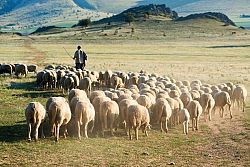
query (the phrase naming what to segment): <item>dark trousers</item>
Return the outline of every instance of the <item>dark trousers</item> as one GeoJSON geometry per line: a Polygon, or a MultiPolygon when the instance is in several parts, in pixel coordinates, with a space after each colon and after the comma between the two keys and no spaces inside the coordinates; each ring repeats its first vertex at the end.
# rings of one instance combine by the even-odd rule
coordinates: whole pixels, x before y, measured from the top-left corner
{"type": "Polygon", "coordinates": [[[76,69],[79,69],[83,70],[82,65],[82,63],[76,63],[76,69]]]}

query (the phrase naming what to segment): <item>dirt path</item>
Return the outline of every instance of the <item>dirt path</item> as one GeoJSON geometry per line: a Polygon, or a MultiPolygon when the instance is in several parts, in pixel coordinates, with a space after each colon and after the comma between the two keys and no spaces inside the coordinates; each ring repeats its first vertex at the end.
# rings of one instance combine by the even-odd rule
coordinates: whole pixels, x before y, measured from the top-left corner
{"type": "Polygon", "coordinates": [[[35,41],[35,39],[29,37],[25,39],[24,43],[24,47],[30,51],[30,55],[31,55],[33,59],[32,58],[31,62],[37,64],[42,64],[40,63],[44,62],[46,55],[45,53],[32,46],[32,43],[36,42],[35,41]]]}
{"type": "MultiPolygon", "coordinates": [[[[246,113],[239,112],[234,110],[233,115],[233,119],[231,120],[228,111],[223,118],[219,118],[219,113],[214,114],[216,115],[212,117],[213,120],[202,124],[205,126],[208,126],[209,130],[208,135],[209,143],[206,145],[202,145],[197,147],[198,151],[202,152],[203,156],[205,156],[206,162],[203,166],[210,166],[216,164],[219,166],[250,166],[250,129],[244,126],[244,116],[246,116],[246,113]]],[[[246,112],[250,112],[248,108],[246,112]]]]}

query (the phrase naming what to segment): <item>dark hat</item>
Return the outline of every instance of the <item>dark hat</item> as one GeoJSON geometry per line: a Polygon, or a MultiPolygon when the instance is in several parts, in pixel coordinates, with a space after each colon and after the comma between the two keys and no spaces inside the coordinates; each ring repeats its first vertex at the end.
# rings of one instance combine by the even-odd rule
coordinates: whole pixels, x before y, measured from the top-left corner
{"type": "Polygon", "coordinates": [[[81,49],[81,46],[77,46],[77,49],[81,49]]]}

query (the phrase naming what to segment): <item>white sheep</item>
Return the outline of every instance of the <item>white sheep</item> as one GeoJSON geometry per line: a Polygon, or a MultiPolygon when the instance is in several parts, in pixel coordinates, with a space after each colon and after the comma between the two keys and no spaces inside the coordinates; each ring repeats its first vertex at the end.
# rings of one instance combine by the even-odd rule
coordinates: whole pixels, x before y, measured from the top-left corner
{"type": "Polygon", "coordinates": [[[192,120],[192,129],[194,130],[198,130],[198,125],[199,119],[202,113],[202,108],[199,102],[195,100],[191,101],[190,101],[187,107],[188,112],[189,111],[191,122],[192,120]]]}
{"type": "Polygon", "coordinates": [[[37,102],[32,102],[30,103],[29,103],[25,110],[25,114],[26,120],[28,127],[28,141],[31,141],[31,134],[32,124],[34,127],[35,135],[35,141],[39,140],[38,139],[38,131],[40,124],[41,126],[42,137],[44,138],[43,127],[43,123],[45,119],[46,111],[44,107],[41,103],[37,102]]]}
{"type": "Polygon", "coordinates": [[[71,117],[71,113],[69,105],[65,100],[57,100],[59,101],[55,101],[50,104],[48,114],[50,122],[51,128],[51,133],[55,135],[55,140],[58,141],[59,139],[59,132],[61,125],[65,125],[64,133],[63,133],[65,138],[67,133],[67,128],[66,126],[69,121],[70,121],[71,117]]]}
{"type": "Polygon", "coordinates": [[[81,138],[81,125],[83,126],[84,134],[85,138],[88,138],[87,129],[88,131],[88,125],[91,124],[90,131],[92,133],[94,126],[95,115],[95,111],[93,105],[88,101],[78,101],[75,108],[75,119],[77,127],[78,137],[80,140],[81,138]]]}
{"type": "Polygon", "coordinates": [[[238,110],[240,109],[240,106],[242,106],[242,110],[244,113],[246,105],[247,91],[244,85],[236,85],[236,87],[233,91],[232,96],[232,103],[235,104],[233,103],[237,102],[238,110]]]}
{"type": "Polygon", "coordinates": [[[79,89],[83,90],[88,94],[86,95],[90,96],[91,88],[91,79],[88,77],[84,77],[84,78],[80,80],[79,85],[79,89]]]}
{"type": "Polygon", "coordinates": [[[132,140],[131,129],[133,128],[135,132],[135,137],[137,141],[138,139],[138,131],[141,126],[143,126],[143,132],[144,132],[146,136],[148,136],[147,129],[148,128],[150,127],[150,119],[149,114],[147,108],[138,104],[133,105],[129,106],[128,111],[128,122],[129,136],[130,140],[132,140]]]}
{"type": "Polygon", "coordinates": [[[108,128],[109,127],[111,135],[113,136],[113,127],[114,125],[116,129],[118,125],[119,109],[119,107],[117,103],[116,102],[111,100],[112,101],[106,100],[108,101],[103,101],[100,106],[99,117],[101,125],[101,128],[102,136],[104,136],[104,129],[108,128]]]}
{"type": "Polygon", "coordinates": [[[227,92],[221,91],[222,92],[217,92],[219,93],[215,94],[214,98],[215,102],[214,111],[215,113],[216,108],[219,108],[221,112],[221,116],[223,119],[224,109],[225,105],[228,105],[229,106],[230,118],[232,119],[231,101],[230,96],[227,92]]]}
{"type": "Polygon", "coordinates": [[[167,134],[168,131],[168,127],[167,124],[172,114],[172,110],[167,100],[163,98],[160,98],[156,100],[156,102],[153,107],[153,116],[157,124],[160,124],[160,126],[162,133],[164,130],[167,134]]]}
{"type": "Polygon", "coordinates": [[[183,133],[187,135],[188,133],[188,127],[190,120],[190,115],[187,109],[186,108],[182,108],[184,109],[180,110],[180,118],[182,119],[180,119],[183,125],[183,133]]]}
{"type": "Polygon", "coordinates": [[[209,121],[211,121],[211,115],[212,109],[213,109],[215,105],[215,101],[211,94],[207,93],[205,93],[201,95],[200,99],[200,103],[202,107],[205,119],[206,122],[207,118],[207,114],[209,118],[209,121]]]}

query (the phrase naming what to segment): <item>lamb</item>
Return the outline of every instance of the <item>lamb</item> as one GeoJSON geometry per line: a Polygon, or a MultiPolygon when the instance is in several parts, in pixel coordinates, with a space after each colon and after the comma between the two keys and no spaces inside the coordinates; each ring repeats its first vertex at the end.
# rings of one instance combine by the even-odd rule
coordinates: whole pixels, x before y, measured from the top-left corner
{"type": "Polygon", "coordinates": [[[27,65],[23,64],[19,64],[15,66],[15,74],[18,78],[20,74],[25,76],[26,77],[27,77],[28,71],[27,65]]]}
{"type": "Polygon", "coordinates": [[[90,96],[91,88],[91,79],[88,77],[84,77],[84,78],[80,80],[79,87],[79,89],[83,90],[88,94],[86,95],[90,96]]]}
{"type": "Polygon", "coordinates": [[[27,66],[28,72],[35,72],[33,73],[37,74],[37,65],[29,65],[27,66]]]}
{"type": "Polygon", "coordinates": [[[85,138],[88,138],[88,136],[87,132],[89,124],[91,124],[90,131],[92,133],[94,126],[95,115],[95,111],[93,105],[88,101],[80,101],[78,102],[77,102],[75,110],[75,119],[77,127],[78,137],[81,141],[81,125],[83,125],[84,135],[85,138]]]}
{"type": "Polygon", "coordinates": [[[144,132],[146,136],[148,136],[147,129],[148,128],[150,127],[150,119],[149,114],[147,108],[138,104],[133,105],[129,106],[128,111],[128,122],[129,136],[130,140],[132,140],[131,129],[133,128],[135,132],[135,137],[137,141],[138,139],[138,131],[141,126],[143,126],[143,132],[144,132]]]}
{"type": "Polygon", "coordinates": [[[206,122],[207,118],[207,114],[209,117],[209,121],[211,121],[211,112],[214,107],[215,103],[214,99],[211,94],[207,93],[205,93],[201,95],[200,99],[200,103],[202,107],[205,119],[206,122]]]}
{"type": "Polygon", "coordinates": [[[191,122],[192,120],[192,129],[194,130],[198,130],[198,125],[199,119],[202,113],[202,108],[199,102],[195,100],[191,101],[190,101],[187,107],[188,112],[189,111],[191,122]]]}
{"type": "Polygon", "coordinates": [[[230,106],[229,107],[230,117],[232,119],[231,101],[230,96],[227,92],[222,91],[220,92],[216,94],[215,94],[214,98],[215,102],[214,111],[215,113],[216,108],[219,108],[221,112],[221,116],[223,119],[224,107],[226,105],[230,106]]]}
{"type": "Polygon", "coordinates": [[[160,122],[160,126],[162,133],[164,130],[167,134],[168,130],[168,129],[167,125],[168,121],[170,118],[172,114],[172,110],[167,100],[163,98],[158,98],[160,99],[157,99],[155,104],[153,108],[153,117],[158,125],[160,122]]]}
{"type": "Polygon", "coordinates": [[[43,127],[43,123],[45,119],[46,111],[42,104],[38,102],[33,102],[29,103],[25,110],[25,114],[26,120],[28,127],[28,140],[30,143],[31,139],[31,130],[33,125],[35,129],[35,141],[39,140],[38,139],[38,130],[41,124],[42,139],[43,137],[44,139],[43,127]]]}
{"type": "Polygon", "coordinates": [[[65,125],[64,132],[64,136],[66,139],[67,127],[67,123],[70,121],[71,117],[71,113],[70,108],[68,103],[64,101],[58,100],[59,101],[55,101],[50,104],[48,114],[50,122],[51,128],[51,133],[55,135],[55,141],[57,142],[59,139],[59,132],[61,125],[65,125]]]}
{"type": "Polygon", "coordinates": [[[181,121],[183,124],[183,133],[187,135],[188,133],[188,126],[190,119],[190,115],[187,109],[186,108],[182,108],[184,109],[180,110],[180,115],[181,121]]]}
{"type": "Polygon", "coordinates": [[[246,88],[242,85],[237,85],[235,89],[233,90],[232,99],[233,105],[236,101],[237,102],[238,110],[240,109],[240,102],[242,105],[243,110],[242,108],[242,110],[244,113],[246,105],[247,92],[246,88]]]}
{"type": "Polygon", "coordinates": [[[100,106],[100,110],[99,112],[101,127],[102,136],[104,137],[104,129],[108,128],[108,127],[110,128],[110,132],[112,136],[114,136],[113,131],[113,127],[114,125],[116,129],[117,128],[118,122],[119,111],[119,107],[117,103],[116,102],[111,100],[112,101],[107,100],[107,101],[102,102],[100,106]]]}

